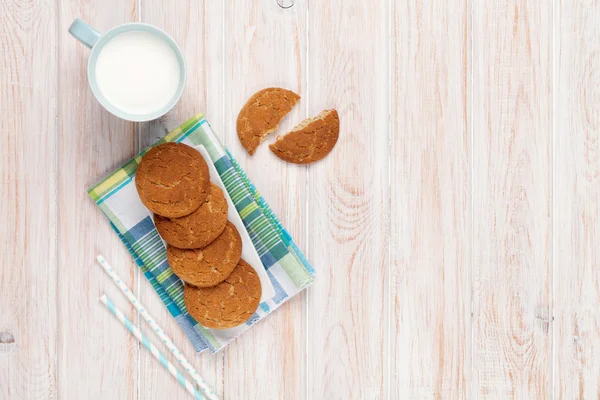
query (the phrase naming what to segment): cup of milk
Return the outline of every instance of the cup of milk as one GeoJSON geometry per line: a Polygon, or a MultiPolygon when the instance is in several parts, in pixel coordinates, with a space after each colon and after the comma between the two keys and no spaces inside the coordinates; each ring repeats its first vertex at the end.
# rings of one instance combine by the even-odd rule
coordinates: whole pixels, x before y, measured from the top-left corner
{"type": "Polygon", "coordinates": [[[127,23],[116,27],[103,34],[99,33],[80,19],[76,19],[70,26],[69,31],[74,37],[91,49],[87,70],[88,79],[91,90],[103,107],[116,116],[126,120],[139,122],[153,120],[165,114],[174,107],[182,95],[186,80],[185,60],[182,52],[175,41],[163,31],[151,25],[140,23],[127,23]]]}

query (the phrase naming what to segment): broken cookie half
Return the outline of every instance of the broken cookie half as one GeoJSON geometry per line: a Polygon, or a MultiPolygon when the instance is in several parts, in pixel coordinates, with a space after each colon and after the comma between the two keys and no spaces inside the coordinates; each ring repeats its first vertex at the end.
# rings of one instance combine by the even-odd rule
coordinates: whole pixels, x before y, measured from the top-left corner
{"type": "Polygon", "coordinates": [[[288,114],[301,97],[292,91],[280,88],[266,88],[256,93],[248,100],[239,113],[236,126],[238,136],[243,147],[247,150],[250,155],[253,155],[258,147],[267,137],[272,132],[277,128],[280,122],[286,114],[288,114]]]}
{"type": "Polygon", "coordinates": [[[308,164],[322,159],[334,148],[339,136],[339,116],[335,109],[321,111],[323,112],[313,118],[306,119],[287,134],[279,136],[275,142],[268,146],[276,156],[285,161],[298,164],[308,164]]]}

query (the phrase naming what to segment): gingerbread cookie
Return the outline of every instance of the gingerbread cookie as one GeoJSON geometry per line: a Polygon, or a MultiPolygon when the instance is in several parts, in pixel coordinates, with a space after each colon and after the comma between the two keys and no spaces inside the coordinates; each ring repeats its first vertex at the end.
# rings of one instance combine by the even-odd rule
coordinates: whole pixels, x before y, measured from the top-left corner
{"type": "Polygon", "coordinates": [[[205,200],[199,208],[191,214],[180,218],[166,218],[159,215],[155,215],[155,225],[160,235],[168,244],[181,249],[193,249],[204,248],[216,239],[223,231],[227,223],[227,217],[228,207],[226,199],[221,189],[216,185],[211,182],[208,194],[205,200]]]}
{"type": "Polygon", "coordinates": [[[307,119],[297,126],[290,132],[277,138],[275,142],[269,146],[271,150],[276,156],[285,161],[298,164],[308,164],[319,160],[325,157],[333,148],[338,140],[339,132],[339,118],[336,110],[324,110],[317,117],[307,119]]]}
{"type": "Polygon", "coordinates": [[[210,181],[210,175],[208,167],[201,154],[191,147],[180,143],[164,143],[151,149],[143,156],[136,173],[135,182],[138,193],[143,204],[155,214],[171,218],[181,217],[190,214],[200,207],[206,198],[210,181]]]}
{"type": "Polygon", "coordinates": [[[275,130],[284,116],[291,111],[293,107],[300,98],[300,96],[293,92],[282,88],[267,88],[256,93],[248,100],[239,113],[237,120],[237,130],[238,136],[243,147],[247,150],[250,155],[253,155],[258,147],[266,138],[269,134],[275,130]]]}
{"type": "Polygon", "coordinates": [[[173,272],[180,278],[187,283],[199,287],[208,287],[213,286],[223,281],[229,276],[240,260],[242,252],[242,239],[236,227],[229,221],[224,230],[219,237],[203,249],[179,249],[170,245],[167,246],[167,254],[168,262],[173,272]]]}
{"type": "Polygon", "coordinates": [[[184,300],[189,314],[206,328],[221,329],[231,328],[241,324],[248,320],[256,310],[260,301],[262,290],[260,280],[256,272],[248,263],[241,259],[229,277],[215,286],[207,288],[198,288],[188,285],[184,286],[184,300]]]}

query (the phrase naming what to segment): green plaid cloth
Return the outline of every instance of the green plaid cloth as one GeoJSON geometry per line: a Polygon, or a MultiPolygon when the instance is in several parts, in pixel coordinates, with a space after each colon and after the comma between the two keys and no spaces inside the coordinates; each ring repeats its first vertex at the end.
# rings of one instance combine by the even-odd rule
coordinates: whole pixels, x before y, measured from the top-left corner
{"type": "Polygon", "coordinates": [[[88,190],[88,194],[100,208],[166,306],[182,328],[198,353],[207,349],[213,352],[220,350],[232,340],[313,282],[315,272],[270,208],[232,156],[220,143],[202,114],[198,114],[153,145],[169,142],[182,142],[193,146],[204,145],[242,220],[276,293],[272,298],[262,302],[254,315],[244,325],[226,330],[216,330],[204,328],[188,314],[183,299],[183,284],[168,266],[165,246],[154,226],[151,214],[141,202],[135,188],[134,177],[143,152],[88,190]]]}

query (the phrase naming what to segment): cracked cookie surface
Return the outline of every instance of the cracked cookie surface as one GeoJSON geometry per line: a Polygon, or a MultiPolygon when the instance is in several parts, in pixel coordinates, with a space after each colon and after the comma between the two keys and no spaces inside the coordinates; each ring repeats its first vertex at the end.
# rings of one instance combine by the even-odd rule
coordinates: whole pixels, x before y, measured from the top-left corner
{"type": "Polygon", "coordinates": [[[142,202],[149,210],[158,215],[173,218],[185,216],[195,211],[203,203],[206,198],[210,181],[210,175],[208,167],[204,159],[200,153],[191,147],[180,143],[164,143],[151,149],[143,156],[136,173],[135,180],[136,189],[142,202]]]}
{"type": "Polygon", "coordinates": [[[228,207],[226,199],[222,191],[217,185],[210,183],[208,194],[205,200],[196,211],[189,215],[178,218],[166,218],[155,214],[154,223],[160,235],[168,244],[181,249],[200,249],[206,247],[220,235],[226,227],[228,207]]]}
{"type": "Polygon", "coordinates": [[[246,103],[241,110],[238,116],[236,125],[238,136],[243,147],[247,150],[250,155],[253,155],[260,144],[266,139],[269,134],[275,130],[284,116],[290,111],[300,98],[300,96],[289,90],[278,88],[266,88],[254,94],[246,103]]]}
{"type": "Polygon", "coordinates": [[[218,329],[225,329],[237,326],[248,320],[256,310],[260,301],[262,290],[259,277],[254,269],[242,258],[229,277],[215,286],[207,288],[198,288],[185,284],[184,289],[184,300],[189,314],[204,327],[218,329]]]}
{"type": "Polygon", "coordinates": [[[337,142],[339,135],[339,117],[337,111],[333,110],[324,110],[314,118],[307,119],[301,123],[288,133],[278,137],[276,141],[269,146],[270,149],[276,156],[285,161],[298,164],[308,164],[322,159],[331,151],[337,142]]]}
{"type": "Polygon", "coordinates": [[[173,272],[186,283],[199,287],[211,287],[223,281],[229,276],[240,260],[242,253],[242,239],[237,229],[231,222],[227,222],[227,225],[221,235],[206,247],[202,249],[181,249],[168,245],[167,248],[167,254],[168,262],[173,272]]]}

